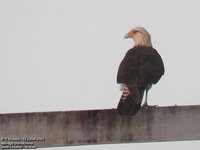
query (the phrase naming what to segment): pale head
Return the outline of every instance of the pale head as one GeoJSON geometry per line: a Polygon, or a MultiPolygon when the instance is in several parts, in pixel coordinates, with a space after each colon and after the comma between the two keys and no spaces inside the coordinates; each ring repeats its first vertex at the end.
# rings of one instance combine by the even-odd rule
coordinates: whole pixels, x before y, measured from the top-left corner
{"type": "Polygon", "coordinates": [[[148,46],[152,46],[151,39],[151,37],[148,31],[143,27],[138,27],[134,28],[127,33],[124,37],[125,39],[130,38],[132,38],[134,41],[134,46],[141,45],[148,46]]]}

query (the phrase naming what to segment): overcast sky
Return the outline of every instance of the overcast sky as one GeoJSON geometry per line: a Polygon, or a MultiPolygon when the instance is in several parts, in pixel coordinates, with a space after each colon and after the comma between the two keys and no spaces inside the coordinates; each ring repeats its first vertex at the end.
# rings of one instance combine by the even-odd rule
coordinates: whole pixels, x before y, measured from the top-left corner
{"type": "MultiPolygon", "coordinates": [[[[197,0],[168,0],[164,1],[156,0],[146,1],[142,0],[138,1],[134,0],[68,0],[0,0],[0,103],[0,113],[46,111],[51,111],[116,108],[121,93],[116,82],[116,76],[118,67],[127,50],[131,48],[134,43],[130,40],[123,40],[124,34],[134,27],[139,26],[143,26],[151,33],[153,46],[157,49],[164,61],[166,72],[162,79],[149,91],[149,104],[162,106],[171,105],[196,105],[200,103],[199,85],[200,83],[200,46],[199,42],[200,28],[200,2],[197,0]]],[[[172,145],[180,146],[186,144],[200,147],[200,142],[186,142],[180,144],[175,142],[172,145]]],[[[126,145],[127,149],[138,147],[143,147],[143,144],[130,144],[126,145]]],[[[103,150],[112,147],[98,146],[96,149],[103,150]]],[[[166,144],[163,143],[159,144],[158,149],[166,144]]],[[[91,145],[85,149],[95,149],[91,145]]],[[[149,144],[155,148],[157,144],[149,144]]]]}

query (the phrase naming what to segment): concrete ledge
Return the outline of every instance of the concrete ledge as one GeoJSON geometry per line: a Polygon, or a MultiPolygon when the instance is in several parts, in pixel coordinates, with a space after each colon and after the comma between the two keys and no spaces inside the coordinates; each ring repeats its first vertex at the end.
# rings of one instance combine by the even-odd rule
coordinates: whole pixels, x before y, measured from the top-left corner
{"type": "Polygon", "coordinates": [[[65,146],[69,145],[92,144],[112,143],[135,142],[171,141],[184,140],[200,140],[200,104],[195,106],[181,106],[159,107],[142,108],[136,116],[120,116],[117,114],[115,109],[95,110],[72,111],[56,112],[21,113],[11,114],[0,114],[0,129],[1,147],[6,145],[7,142],[13,142],[10,144],[16,145],[16,141],[25,145],[40,147],[65,146]]]}

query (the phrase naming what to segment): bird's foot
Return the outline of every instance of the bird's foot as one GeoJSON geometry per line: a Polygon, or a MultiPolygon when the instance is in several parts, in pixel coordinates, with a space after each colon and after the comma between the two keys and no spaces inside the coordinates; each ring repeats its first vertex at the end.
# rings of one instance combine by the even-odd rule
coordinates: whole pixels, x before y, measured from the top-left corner
{"type": "Polygon", "coordinates": [[[159,107],[159,105],[149,105],[145,103],[143,105],[144,108],[153,107],[159,107]]]}
{"type": "Polygon", "coordinates": [[[144,103],[143,106],[144,108],[148,108],[150,106],[146,103],[144,103]]]}

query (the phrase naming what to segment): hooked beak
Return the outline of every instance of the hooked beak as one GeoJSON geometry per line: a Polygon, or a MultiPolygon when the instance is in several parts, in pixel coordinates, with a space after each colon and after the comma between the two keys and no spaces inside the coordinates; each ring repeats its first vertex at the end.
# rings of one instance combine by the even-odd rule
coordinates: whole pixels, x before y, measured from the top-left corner
{"type": "Polygon", "coordinates": [[[128,33],[124,35],[124,39],[130,38],[131,37],[129,33],[128,33]]]}

